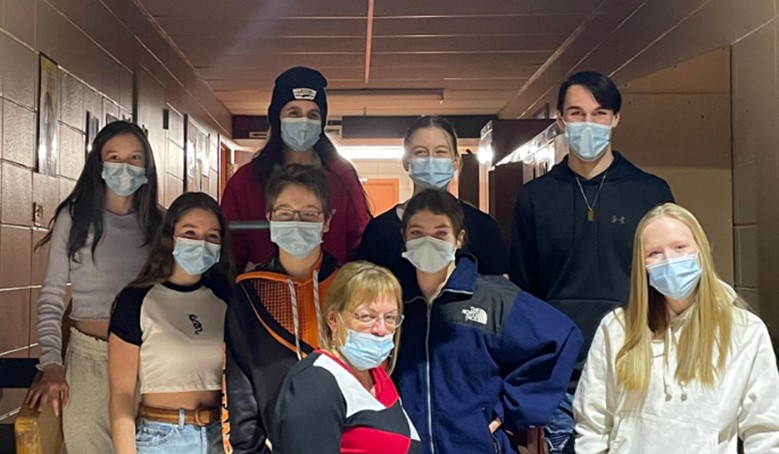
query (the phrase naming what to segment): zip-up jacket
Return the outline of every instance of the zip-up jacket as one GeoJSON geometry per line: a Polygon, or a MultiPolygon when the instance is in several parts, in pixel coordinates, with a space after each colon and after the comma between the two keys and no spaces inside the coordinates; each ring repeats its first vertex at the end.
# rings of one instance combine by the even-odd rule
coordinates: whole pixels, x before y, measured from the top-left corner
{"type": "Polygon", "coordinates": [[[572,321],[546,303],[519,289],[503,277],[478,275],[476,260],[465,253],[457,259],[456,267],[439,294],[429,304],[419,290],[414,269],[406,266],[400,280],[403,287],[405,320],[402,328],[401,343],[394,377],[405,408],[419,433],[425,453],[517,453],[511,445],[507,431],[514,433],[546,422],[563,397],[582,341],[581,334],[572,321]],[[503,423],[492,435],[487,425],[497,417],[503,423]]]}
{"type": "Polygon", "coordinates": [[[251,453],[270,452],[266,447],[266,440],[273,432],[273,416],[274,408],[283,379],[292,365],[319,347],[319,301],[324,301],[329,287],[337,272],[336,258],[324,251],[320,261],[315,265],[313,274],[303,281],[297,281],[288,276],[276,258],[250,272],[238,276],[234,301],[229,305],[225,318],[225,368],[222,425],[226,453],[251,453]]]}

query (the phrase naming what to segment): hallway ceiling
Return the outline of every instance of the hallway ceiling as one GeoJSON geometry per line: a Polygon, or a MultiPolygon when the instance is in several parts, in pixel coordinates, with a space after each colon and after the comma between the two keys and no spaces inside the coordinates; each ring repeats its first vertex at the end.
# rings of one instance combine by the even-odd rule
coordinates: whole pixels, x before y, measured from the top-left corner
{"type": "Polygon", "coordinates": [[[547,109],[536,101],[555,88],[580,62],[648,0],[492,0],[484,3],[470,0],[425,1],[415,0],[349,0],[333,1],[277,0],[135,0],[209,85],[232,114],[266,115],[275,76],[288,67],[300,65],[315,67],[327,76],[330,111],[332,115],[499,114],[503,117],[533,116],[547,109]]]}

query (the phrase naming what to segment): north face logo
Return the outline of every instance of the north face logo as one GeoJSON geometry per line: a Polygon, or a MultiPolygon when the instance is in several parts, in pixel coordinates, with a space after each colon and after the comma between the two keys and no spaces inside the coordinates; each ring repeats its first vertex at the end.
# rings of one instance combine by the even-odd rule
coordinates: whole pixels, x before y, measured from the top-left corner
{"type": "Polygon", "coordinates": [[[487,325],[488,317],[486,311],[480,308],[475,307],[471,306],[470,309],[463,309],[462,312],[464,316],[465,321],[475,322],[483,325],[487,325]]]}

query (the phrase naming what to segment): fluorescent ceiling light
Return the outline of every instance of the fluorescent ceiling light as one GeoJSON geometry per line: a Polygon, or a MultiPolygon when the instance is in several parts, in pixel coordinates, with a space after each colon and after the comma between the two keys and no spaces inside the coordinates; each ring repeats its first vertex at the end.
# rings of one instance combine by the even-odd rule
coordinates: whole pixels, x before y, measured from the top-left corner
{"type": "Polygon", "coordinates": [[[337,149],[340,155],[349,160],[400,160],[404,151],[402,146],[337,146],[337,149]]]}

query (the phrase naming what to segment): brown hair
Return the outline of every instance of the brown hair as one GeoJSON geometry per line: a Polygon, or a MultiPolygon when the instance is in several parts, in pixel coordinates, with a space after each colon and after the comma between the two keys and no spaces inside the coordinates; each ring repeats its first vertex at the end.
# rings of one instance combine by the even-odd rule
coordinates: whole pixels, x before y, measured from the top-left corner
{"type": "Polygon", "coordinates": [[[314,194],[320,202],[326,219],[332,217],[332,205],[330,188],[324,174],[319,170],[311,166],[296,164],[291,164],[277,170],[271,177],[266,188],[266,212],[271,212],[274,208],[276,200],[286,187],[296,185],[305,188],[314,194]]]}
{"type": "Polygon", "coordinates": [[[461,232],[465,230],[463,211],[458,200],[448,192],[434,189],[425,189],[412,197],[409,201],[405,209],[402,219],[402,228],[404,235],[411,217],[415,214],[420,211],[426,210],[438,215],[444,215],[448,217],[452,225],[453,233],[455,237],[459,236],[461,232]]]}

